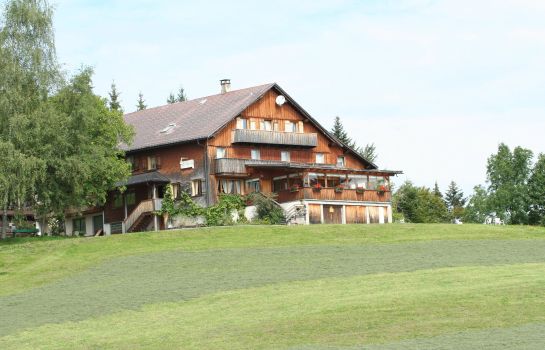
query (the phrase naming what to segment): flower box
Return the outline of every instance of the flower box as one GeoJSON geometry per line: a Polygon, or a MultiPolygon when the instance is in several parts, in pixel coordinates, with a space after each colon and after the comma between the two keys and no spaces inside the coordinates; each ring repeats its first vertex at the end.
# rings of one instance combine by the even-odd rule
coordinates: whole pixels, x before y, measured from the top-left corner
{"type": "Polygon", "coordinates": [[[342,193],[344,189],[344,187],[342,186],[338,186],[336,187],[335,188],[335,193],[342,193]]]}
{"type": "Polygon", "coordinates": [[[360,194],[364,194],[365,190],[364,188],[356,188],[356,193],[360,194]]]}

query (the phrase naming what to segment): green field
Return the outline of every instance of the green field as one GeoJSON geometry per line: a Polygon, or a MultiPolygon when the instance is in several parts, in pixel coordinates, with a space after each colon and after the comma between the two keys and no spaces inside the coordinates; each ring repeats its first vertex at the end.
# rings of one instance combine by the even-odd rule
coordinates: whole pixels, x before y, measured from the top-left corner
{"type": "Polygon", "coordinates": [[[408,225],[365,225],[285,227],[277,226],[245,226],[134,234],[113,237],[17,239],[0,242],[0,349],[127,349],[150,348],[203,349],[545,349],[545,229],[524,227],[493,227],[481,225],[408,225]]]}

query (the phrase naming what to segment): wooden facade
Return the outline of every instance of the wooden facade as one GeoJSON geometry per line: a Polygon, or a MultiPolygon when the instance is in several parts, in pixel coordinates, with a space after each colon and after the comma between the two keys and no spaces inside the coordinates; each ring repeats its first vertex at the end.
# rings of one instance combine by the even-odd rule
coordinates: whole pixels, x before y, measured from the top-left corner
{"type": "Polygon", "coordinates": [[[151,180],[128,186],[121,202],[115,198],[118,194],[113,191],[104,209],[105,223],[123,224],[143,201],[161,198],[164,184],[156,181],[157,176],[161,176],[176,187],[176,191],[190,192],[197,203],[206,206],[214,204],[222,192],[245,194],[253,191],[276,192],[278,203],[306,202],[307,223],[355,223],[388,222],[391,197],[388,186],[391,172],[379,170],[330,136],[292,100],[280,105],[275,102],[281,91],[272,88],[209,137],[182,143],[157,146],[153,148],[127,152],[127,158],[133,165],[134,175],[157,173],[151,180]],[[379,193],[376,188],[378,180],[383,187],[379,193]],[[355,183],[349,185],[351,178],[359,178],[355,183]]]}

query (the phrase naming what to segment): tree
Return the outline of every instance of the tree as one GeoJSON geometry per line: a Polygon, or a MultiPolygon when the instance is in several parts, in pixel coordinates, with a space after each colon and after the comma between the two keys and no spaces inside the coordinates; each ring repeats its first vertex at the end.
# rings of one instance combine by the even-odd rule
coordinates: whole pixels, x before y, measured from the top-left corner
{"type": "Polygon", "coordinates": [[[117,90],[115,83],[116,82],[112,82],[111,87],[111,89],[109,93],[109,107],[111,111],[115,111],[119,112],[123,115],[123,110],[120,103],[121,102],[119,98],[120,94],[117,90]]]}
{"type": "Polygon", "coordinates": [[[168,104],[172,104],[177,102],[177,100],[174,94],[171,92],[169,95],[168,99],[167,97],[167,102],[168,104]]]}
{"type": "Polygon", "coordinates": [[[366,144],[363,148],[359,147],[356,148],[357,152],[363,157],[369,161],[374,162],[378,156],[376,153],[376,147],[374,143],[369,143],[371,144],[366,144]]]}
{"type": "Polygon", "coordinates": [[[490,209],[489,197],[486,188],[480,185],[474,187],[473,192],[468,201],[468,203],[464,211],[463,219],[465,222],[478,223],[484,223],[486,216],[488,216],[491,210],[490,209]]]}
{"type": "Polygon", "coordinates": [[[438,185],[437,180],[435,183],[433,193],[434,191],[434,195],[440,198],[443,198],[443,195],[440,190],[438,185]]]}
{"type": "Polygon", "coordinates": [[[356,143],[349,137],[347,132],[346,132],[339,116],[336,116],[335,119],[334,124],[331,130],[331,134],[334,136],[345,145],[351,148],[359,154],[364,158],[370,162],[374,162],[378,156],[376,153],[376,146],[372,143],[365,145],[363,148],[356,145],[356,143]]]}
{"type": "Polygon", "coordinates": [[[411,182],[407,181],[402,185],[394,195],[393,202],[397,211],[402,213],[405,219],[410,222],[419,223],[425,223],[444,222],[447,220],[448,216],[447,210],[442,199],[436,196],[429,188],[423,187],[415,187],[411,182]]]}
{"type": "Polygon", "coordinates": [[[529,223],[533,225],[545,225],[545,154],[540,153],[532,171],[531,175],[528,181],[529,204],[529,223]]]}
{"type": "Polygon", "coordinates": [[[351,138],[348,135],[344,128],[339,116],[336,116],[335,119],[333,127],[331,131],[331,132],[337,139],[343,143],[348,146],[353,146],[353,142],[351,138]]]}
{"type": "Polygon", "coordinates": [[[514,224],[523,224],[528,223],[528,211],[529,203],[527,183],[531,172],[531,164],[533,156],[532,151],[517,146],[512,153],[507,145],[501,143],[498,148],[498,152],[492,155],[488,158],[487,169],[487,180],[489,184],[488,189],[490,196],[491,209],[500,217],[505,221],[514,224]]]}
{"type": "Polygon", "coordinates": [[[467,200],[464,196],[463,191],[458,188],[457,184],[452,180],[445,194],[445,198],[444,198],[446,206],[451,217],[451,219],[458,218],[462,217],[465,204],[467,200]]]}
{"type": "Polygon", "coordinates": [[[139,92],[137,103],[136,108],[137,106],[137,111],[139,111],[143,110],[147,108],[147,104],[146,106],[145,101],[143,98],[143,96],[142,92],[139,92]]]}
{"type": "Polygon", "coordinates": [[[176,97],[176,101],[179,102],[183,102],[187,100],[187,97],[185,91],[183,87],[180,87],[178,91],[178,93],[176,97]]]}
{"type": "Polygon", "coordinates": [[[14,0],[6,3],[0,21],[0,126],[0,152],[2,159],[0,166],[0,203],[3,214],[2,239],[6,233],[8,207],[19,208],[27,202],[33,200],[33,191],[38,180],[44,176],[45,168],[42,161],[28,154],[28,145],[25,130],[19,128],[19,124],[32,121],[48,97],[49,93],[54,90],[62,80],[55,54],[52,9],[46,1],[28,1],[14,0]]]}

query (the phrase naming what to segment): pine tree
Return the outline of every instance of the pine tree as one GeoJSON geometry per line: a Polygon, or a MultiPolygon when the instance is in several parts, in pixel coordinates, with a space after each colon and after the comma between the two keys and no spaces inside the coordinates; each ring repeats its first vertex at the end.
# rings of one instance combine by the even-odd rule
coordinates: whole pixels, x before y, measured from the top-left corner
{"type": "Polygon", "coordinates": [[[111,91],[107,94],[109,94],[109,109],[112,111],[118,111],[122,113],[123,113],[123,110],[120,103],[121,102],[119,98],[120,94],[117,90],[115,83],[116,82],[112,82],[111,87],[111,91]]]}
{"type": "Polygon", "coordinates": [[[529,223],[534,225],[537,224],[545,225],[545,154],[539,154],[538,159],[533,168],[532,173],[529,179],[528,184],[529,201],[530,203],[529,223]]]}
{"type": "Polygon", "coordinates": [[[462,190],[458,188],[457,184],[452,180],[445,195],[445,199],[444,200],[448,210],[451,216],[451,219],[457,218],[463,216],[464,207],[467,200],[464,196],[462,190]]]}
{"type": "Polygon", "coordinates": [[[356,143],[349,137],[347,132],[346,132],[339,116],[336,116],[333,127],[330,132],[340,141],[347,146],[354,150],[364,158],[370,162],[374,162],[378,156],[376,153],[376,146],[372,143],[366,145],[363,148],[356,145],[356,143]]]}
{"type": "Polygon", "coordinates": [[[341,121],[339,116],[336,116],[335,119],[333,127],[331,131],[332,134],[340,141],[346,145],[350,147],[354,146],[353,142],[344,129],[344,127],[341,121]]]}
{"type": "Polygon", "coordinates": [[[143,96],[142,92],[139,92],[138,99],[136,107],[137,107],[137,111],[139,111],[143,110],[147,108],[147,104],[146,106],[145,101],[143,98],[143,96]]]}
{"type": "Polygon", "coordinates": [[[176,97],[176,101],[179,102],[183,102],[187,100],[187,97],[185,91],[183,87],[180,87],[178,91],[178,93],[176,97]]]}
{"type": "Polygon", "coordinates": [[[360,149],[358,153],[360,153],[360,155],[366,159],[371,162],[373,162],[375,161],[377,157],[376,150],[374,143],[369,143],[371,144],[367,144],[362,150],[360,149]]]}
{"type": "Polygon", "coordinates": [[[169,104],[172,104],[177,102],[177,100],[174,94],[173,95],[172,91],[167,99],[167,103],[169,104]]]}
{"type": "Polygon", "coordinates": [[[438,184],[436,180],[435,184],[433,192],[434,192],[434,195],[440,198],[443,198],[443,195],[440,190],[438,184]]]}

